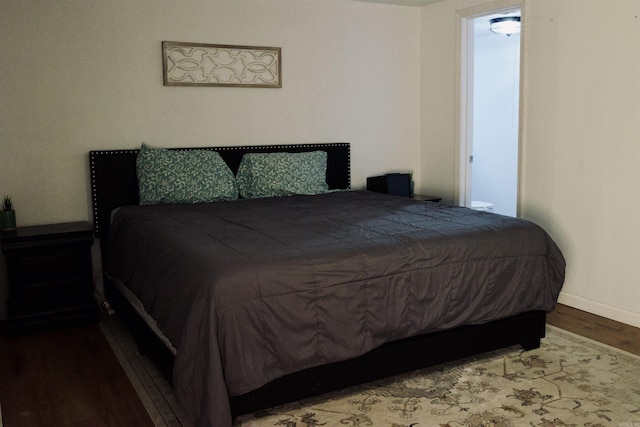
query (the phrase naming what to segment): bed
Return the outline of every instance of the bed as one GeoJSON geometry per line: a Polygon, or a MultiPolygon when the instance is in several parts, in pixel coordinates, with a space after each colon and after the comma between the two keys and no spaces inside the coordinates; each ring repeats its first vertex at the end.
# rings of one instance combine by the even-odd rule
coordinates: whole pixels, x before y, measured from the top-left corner
{"type": "MultiPolygon", "coordinates": [[[[350,146],[346,143],[205,148],[217,152],[235,175],[246,153],[326,153],[326,190],[320,194],[233,200],[191,204],[152,204],[140,206],[136,161],[139,150],[90,151],[90,160],[95,229],[101,245],[107,300],[136,336],[142,347],[172,381],[177,398],[196,425],[230,426],[233,416],[510,345],[520,345],[526,350],[538,347],[545,332],[546,313],[554,309],[564,278],[565,261],[555,243],[539,226],[523,220],[458,207],[363,191],[350,191],[350,146]]],[[[179,149],[181,153],[204,149],[179,149]]]]}

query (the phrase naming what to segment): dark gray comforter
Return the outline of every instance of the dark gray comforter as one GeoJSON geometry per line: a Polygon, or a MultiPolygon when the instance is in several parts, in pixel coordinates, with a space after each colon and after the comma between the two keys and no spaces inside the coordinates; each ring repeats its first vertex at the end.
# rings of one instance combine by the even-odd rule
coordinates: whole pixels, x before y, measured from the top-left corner
{"type": "Polygon", "coordinates": [[[367,192],[337,192],[323,195],[237,201],[195,205],[140,206],[120,208],[113,217],[109,273],[129,286],[177,349],[173,388],[180,402],[199,425],[230,427],[231,419],[228,396],[246,393],[280,376],[305,368],[358,356],[386,342],[428,332],[503,318],[528,310],[553,310],[563,282],[565,262],[558,248],[541,228],[527,221],[462,208],[367,192]]]}

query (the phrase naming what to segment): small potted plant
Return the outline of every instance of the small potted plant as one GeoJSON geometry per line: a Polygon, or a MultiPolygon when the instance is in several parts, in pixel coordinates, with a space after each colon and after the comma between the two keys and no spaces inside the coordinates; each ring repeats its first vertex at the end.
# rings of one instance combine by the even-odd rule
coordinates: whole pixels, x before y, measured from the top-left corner
{"type": "Polygon", "coordinates": [[[8,231],[16,229],[16,222],[15,211],[13,208],[12,201],[10,196],[5,196],[3,204],[2,211],[0,211],[0,230],[8,231]]]}

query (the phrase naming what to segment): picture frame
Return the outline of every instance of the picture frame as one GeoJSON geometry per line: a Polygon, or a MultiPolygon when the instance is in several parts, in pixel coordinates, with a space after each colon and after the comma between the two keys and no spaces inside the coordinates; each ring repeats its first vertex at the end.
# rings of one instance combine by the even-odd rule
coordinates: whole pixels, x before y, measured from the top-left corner
{"type": "Polygon", "coordinates": [[[191,43],[168,41],[162,41],[163,72],[163,85],[168,86],[195,86],[228,87],[282,88],[282,69],[281,48],[277,47],[244,46],[236,45],[191,43]]]}

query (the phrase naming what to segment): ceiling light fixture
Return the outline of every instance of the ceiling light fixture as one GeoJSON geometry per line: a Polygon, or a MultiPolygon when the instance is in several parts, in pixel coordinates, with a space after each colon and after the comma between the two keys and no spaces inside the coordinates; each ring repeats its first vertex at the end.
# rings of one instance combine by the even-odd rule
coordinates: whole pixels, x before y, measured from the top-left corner
{"type": "Polygon", "coordinates": [[[513,34],[517,34],[520,33],[521,27],[520,16],[511,16],[509,17],[505,17],[495,18],[490,20],[490,31],[495,33],[509,36],[513,34]]]}

